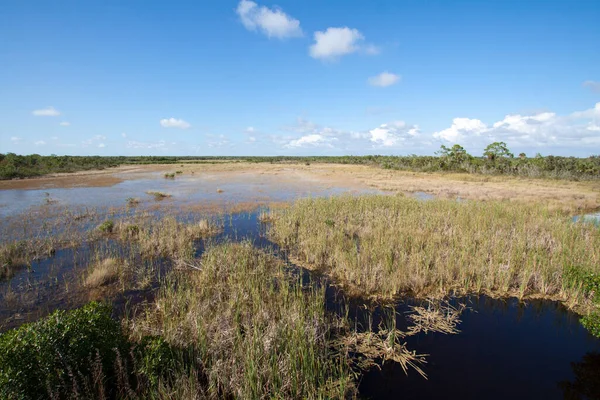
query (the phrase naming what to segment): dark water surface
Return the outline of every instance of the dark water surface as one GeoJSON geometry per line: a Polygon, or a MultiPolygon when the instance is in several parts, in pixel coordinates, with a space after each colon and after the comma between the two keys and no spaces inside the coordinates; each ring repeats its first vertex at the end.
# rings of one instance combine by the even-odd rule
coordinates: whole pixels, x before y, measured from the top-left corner
{"type": "MultiPolygon", "coordinates": [[[[502,300],[473,296],[459,300],[470,307],[461,314],[460,334],[446,335],[438,333],[422,334],[407,338],[407,347],[421,354],[429,354],[424,369],[428,376],[427,380],[412,370],[406,375],[399,365],[392,363],[385,363],[381,370],[374,369],[365,374],[360,384],[360,392],[366,397],[376,399],[557,399],[600,398],[600,340],[590,335],[580,324],[577,316],[555,302],[537,300],[523,303],[515,299],[502,300]],[[591,392],[592,396],[580,397],[582,393],[591,392]]],[[[405,304],[399,306],[399,312],[406,308],[405,304]]]]}

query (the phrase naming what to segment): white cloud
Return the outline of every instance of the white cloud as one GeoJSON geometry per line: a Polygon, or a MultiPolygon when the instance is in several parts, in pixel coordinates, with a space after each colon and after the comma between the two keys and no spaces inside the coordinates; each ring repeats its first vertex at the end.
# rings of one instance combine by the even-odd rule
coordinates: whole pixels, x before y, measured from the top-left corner
{"type": "Polygon", "coordinates": [[[246,128],[245,132],[248,133],[253,133],[255,132],[255,128],[251,126],[250,126],[246,128]]]}
{"type": "Polygon", "coordinates": [[[45,141],[41,140],[37,141],[36,142],[35,140],[34,145],[39,146],[45,145],[46,143],[45,141]]]}
{"type": "Polygon", "coordinates": [[[104,143],[99,143],[97,147],[99,148],[103,148],[106,147],[104,143]]]}
{"type": "Polygon", "coordinates": [[[52,136],[51,139],[54,140],[58,140],[58,137],[56,136],[52,136]]]}
{"type": "Polygon", "coordinates": [[[124,138],[128,137],[127,136],[127,134],[123,132],[122,134],[121,132],[121,136],[124,138]]]}
{"type": "Polygon", "coordinates": [[[248,0],[241,0],[238,5],[236,11],[243,25],[249,30],[254,31],[258,30],[262,32],[270,38],[275,37],[281,39],[292,37],[298,37],[303,35],[299,21],[288,15],[278,8],[269,8],[264,6],[260,6],[255,2],[248,0]]]}
{"type": "Polygon", "coordinates": [[[17,143],[21,141],[22,139],[22,138],[14,136],[13,135],[10,139],[12,142],[17,143]]]}
{"type": "Polygon", "coordinates": [[[448,142],[456,143],[457,141],[462,140],[469,135],[474,135],[478,136],[487,129],[486,125],[481,121],[477,119],[461,118],[454,118],[453,123],[451,127],[435,133],[433,135],[434,138],[444,140],[448,142]]]}
{"type": "Polygon", "coordinates": [[[588,80],[584,82],[583,82],[582,86],[590,88],[593,92],[600,93],[600,82],[596,81],[588,80]]]}
{"type": "Polygon", "coordinates": [[[567,147],[580,147],[585,148],[600,143],[598,131],[600,130],[600,103],[597,103],[594,107],[586,110],[574,112],[563,117],[551,112],[543,112],[531,115],[511,114],[507,115],[501,120],[488,125],[477,119],[455,118],[451,127],[433,134],[434,138],[453,143],[464,141],[466,145],[482,147],[494,141],[505,141],[509,146],[520,147],[554,147],[561,150],[567,147]]]}
{"type": "Polygon", "coordinates": [[[61,121],[59,125],[62,126],[69,126],[71,125],[70,122],[64,121],[62,123],[61,121]]]}
{"type": "Polygon", "coordinates": [[[48,107],[42,109],[38,109],[31,112],[35,116],[51,116],[49,117],[59,116],[61,113],[53,107],[52,106],[48,106],[48,107]]]}
{"type": "Polygon", "coordinates": [[[186,129],[192,126],[187,122],[181,119],[170,118],[168,119],[161,119],[160,122],[161,126],[167,128],[173,128],[186,129]]]}
{"type": "Polygon", "coordinates": [[[142,142],[129,140],[126,146],[127,148],[140,149],[162,149],[166,147],[166,141],[162,140],[155,142],[142,142]]]}
{"type": "Polygon", "coordinates": [[[309,52],[311,57],[326,60],[334,60],[341,56],[356,52],[360,47],[360,43],[364,40],[364,36],[356,29],[351,29],[347,27],[337,28],[331,27],[324,31],[318,31],[314,33],[314,37],[315,43],[309,47],[309,52]]]}
{"type": "Polygon", "coordinates": [[[285,147],[290,148],[299,147],[316,146],[320,146],[324,145],[328,147],[332,147],[331,142],[336,141],[338,138],[330,138],[320,134],[311,134],[300,137],[299,139],[290,141],[285,147]]]}
{"type": "Polygon", "coordinates": [[[376,128],[369,131],[370,137],[370,141],[377,145],[385,147],[391,147],[396,146],[409,139],[419,136],[419,128],[415,125],[408,125],[403,121],[396,121],[389,124],[383,124],[376,128]]]}
{"type": "Polygon", "coordinates": [[[385,71],[378,75],[368,78],[368,82],[371,86],[384,87],[390,86],[395,84],[399,82],[401,78],[401,76],[385,71]]]}
{"type": "Polygon", "coordinates": [[[257,137],[251,136],[249,137],[248,138],[248,142],[252,143],[256,142],[257,139],[255,138],[257,137]]]}
{"type": "Polygon", "coordinates": [[[370,148],[390,148],[401,145],[405,148],[419,146],[420,142],[420,131],[418,126],[399,121],[383,124],[376,128],[364,131],[353,131],[341,130],[329,127],[323,127],[299,117],[296,125],[285,129],[300,133],[299,137],[293,137],[281,142],[275,137],[273,141],[285,148],[318,147],[323,147],[355,153],[362,152],[370,148]]]}

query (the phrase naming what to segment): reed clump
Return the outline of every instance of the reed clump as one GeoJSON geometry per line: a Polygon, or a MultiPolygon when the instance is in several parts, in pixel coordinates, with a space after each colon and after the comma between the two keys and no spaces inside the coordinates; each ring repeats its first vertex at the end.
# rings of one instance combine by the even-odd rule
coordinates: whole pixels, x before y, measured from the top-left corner
{"type": "Polygon", "coordinates": [[[33,260],[51,256],[55,253],[57,245],[56,241],[51,238],[43,239],[17,240],[0,244],[0,280],[9,278],[15,274],[19,269],[29,265],[33,260]]]}
{"type": "Polygon", "coordinates": [[[275,213],[271,210],[267,211],[261,211],[258,217],[259,222],[264,223],[270,223],[274,220],[275,216],[275,213]]]}
{"type": "Polygon", "coordinates": [[[234,244],[228,243],[208,249],[204,256],[187,270],[174,275],[173,280],[162,288],[154,306],[144,316],[131,324],[132,335],[160,334],[171,346],[194,348],[206,370],[208,398],[345,398],[353,393],[350,371],[343,355],[332,350],[331,329],[325,310],[324,289],[313,286],[303,287],[299,279],[289,275],[280,260],[247,244],[234,244]]]}
{"type": "Polygon", "coordinates": [[[159,201],[164,199],[172,197],[172,195],[170,194],[158,191],[147,191],[146,193],[149,195],[153,196],[155,200],[159,201]]]}
{"type": "Polygon", "coordinates": [[[121,267],[118,259],[114,258],[107,258],[94,264],[85,278],[84,282],[84,286],[90,288],[97,288],[118,280],[119,278],[121,267]]]}
{"type": "Polygon", "coordinates": [[[403,294],[440,297],[450,294],[482,293],[499,296],[535,296],[557,299],[583,312],[594,308],[593,294],[580,279],[564,279],[566,271],[574,268],[584,276],[600,273],[600,230],[590,224],[572,222],[569,217],[541,205],[494,201],[482,202],[459,202],[451,200],[432,200],[425,202],[405,197],[383,196],[347,197],[325,199],[306,199],[297,201],[288,209],[280,210],[272,225],[271,234],[276,241],[287,248],[298,261],[309,267],[321,269],[360,294],[378,298],[392,298],[403,294]]]}
{"type": "Polygon", "coordinates": [[[139,252],[143,257],[152,258],[167,257],[176,259],[189,260],[193,258],[196,250],[194,241],[217,234],[223,229],[215,221],[208,219],[201,219],[194,221],[182,222],[173,216],[167,216],[157,220],[132,222],[128,221],[122,221],[118,223],[115,229],[119,234],[119,238],[123,241],[135,243],[139,252]]]}

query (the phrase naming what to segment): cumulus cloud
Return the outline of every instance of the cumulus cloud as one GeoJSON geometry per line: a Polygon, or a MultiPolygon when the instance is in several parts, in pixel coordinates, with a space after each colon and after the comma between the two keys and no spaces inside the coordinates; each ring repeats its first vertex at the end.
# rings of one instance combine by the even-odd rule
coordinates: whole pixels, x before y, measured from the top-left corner
{"type": "Polygon", "coordinates": [[[35,116],[47,116],[52,117],[59,116],[61,113],[53,107],[52,106],[48,106],[48,107],[41,109],[33,110],[32,113],[35,116]]]}
{"type": "Polygon", "coordinates": [[[414,147],[420,145],[420,133],[418,125],[411,125],[401,121],[396,121],[381,125],[373,129],[361,131],[354,131],[342,130],[330,127],[322,127],[312,122],[299,118],[296,124],[285,129],[296,132],[299,136],[289,138],[280,144],[285,148],[315,148],[320,147],[352,152],[363,152],[370,148],[393,148],[398,146],[407,147],[414,147]]]}
{"type": "Polygon", "coordinates": [[[386,71],[376,76],[370,77],[367,82],[372,86],[381,87],[385,87],[393,85],[399,82],[401,78],[400,76],[386,71]]]}
{"type": "Polygon", "coordinates": [[[396,121],[391,123],[382,125],[369,131],[370,137],[370,141],[377,145],[385,147],[391,147],[396,146],[409,139],[417,137],[420,134],[418,126],[414,125],[409,125],[402,121],[396,121]]]}
{"type": "Polygon", "coordinates": [[[45,141],[41,140],[37,141],[36,142],[35,140],[34,145],[39,146],[45,145],[46,143],[45,141]]]}
{"type": "Polygon", "coordinates": [[[17,143],[21,141],[22,139],[22,138],[14,136],[13,135],[10,139],[12,142],[17,143]]]}
{"type": "Polygon", "coordinates": [[[331,143],[337,140],[337,138],[332,138],[319,134],[310,134],[301,137],[297,139],[291,141],[284,147],[291,148],[297,147],[316,146],[320,146],[324,145],[328,147],[332,147],[331,143]]]}
{"type": "Polygon", "coordinates": [[[600,93],[600,82],[596,81],[588,80],[582,83],[583,86],[588,88],[594,92],[599,93],[600,93]]]}
{"type": "Polygon", "coordinates": [[[186,129],[192,126],[187,122],[182,119],[168,118],[170,119],[161,119],[159,124],[163,127],[168,128],[173,128],[186,129]]]}
{"type": "Polygon", "coordinates": [[[245,28],[252,31],[260,31],[270,38],[273,37],[280,39],[292,37],[298,37],[303,35],[303,33],[298,20],[288,15],[278,8],[269,8],[265,6],[260,6],[255,2],[248,0],[241,0],[238,5],[236,12],[245,28]]]}
{"type": "Polygon", "coordinates": [[[97,147],[100,148],[104,148],[105,146],[105,144],[103,143],[99,143],[97,147]]]}
{"type": "Polygon", "coordinates": [[[550,147],[583,147],[595,144],[600,144],[599,126],[600,116],[600,103],[597,103],[594,107],[586,110],[574,112],[564,117],[551,112],[543,112],[530,115],[512,114],[507,115],[501,120],[488,125],[477,119],[461,118],[455,118],[451,127],[433,134],[434,138],[452,143],[463,141],[472,146],[482,146],[494,141],[505,141],[510,146],[533,147],[541,146],[550,147]]]}
{"type": "Polygon", "coordinates": [[[69,126],[71,125],[70,122],[64,121],[62,123],[61,121],[59,125],[62,126],[69,126]]]}
{"type": "Polygon", "coordinates": [[[356,29],[352,29],[347,27],[330,27],[325,31],[318,31],[314,33],[314,37],[315,43],[309,47],[309,55],[314,58],[326,60],[334,60],[344,55],[350,54],[359,50],[365,37],[356,29]]]}
{"type": "Polygon", "coordinates": [[[456,143],[458,141],[462,140],[468,136],[478,136],[487,129],[486,125],[481,121],[477,119],[461,118],[454,118],[453,121],[452,126],[448,128],[433,134],[433,138],[444,140],[444,141],[456,143]]]}

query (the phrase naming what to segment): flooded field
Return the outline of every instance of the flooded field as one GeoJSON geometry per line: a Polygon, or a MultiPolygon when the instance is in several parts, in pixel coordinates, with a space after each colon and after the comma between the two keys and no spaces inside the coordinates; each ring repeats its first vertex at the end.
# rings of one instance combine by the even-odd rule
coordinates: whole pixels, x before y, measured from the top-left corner
{"type": "MultiPolygon", "coordinates": [[[[352,215],[332,206],[330,214],[317,214],[318,203],[305,210],[316,218],[307,224],[297,214],[288,234],[282,227],[289,215],[278,212],[297,199],[378,194],[383,192],[360,183],[317,180],[290,172],[281,177],[275,175],[198,173],[184,172],[173,179],[164,177],[165,171],[150,171],[136,176],[118,175],[119,182],[109,186],[57,187],[0,190],[0,212],[5,261],[13,265],[0,282],[0,333],[37,320],[58,309],[75,309],[93,300],[110,301],[115,318],[134,321],[163,297],[172,273],[201,269],[204,252],[225,243],[245,243],[283,260],[287,271],[301,280],[303,286],[323,291],[325,312],[345,322],[354,335],[344,339],[350,354],[372,353],[368,368],[353,367],[358,397],[378,399],[391,398],[536,398],[553,399],[600,398],[600,341],[581,325],[579,311],[591,306],[586,300],[595,293],[564,293],[547,282],[541,284],[560,301],[537,299],[527,292],[519,299],[508,289],[506,297],[462,293],[453,286],[454,295],[393,295],[385,300],[372,294],[388,286],[370,286],[347,270],[338,272],[322,252],[339,252],[336,242],[312,247],[308,238],[303,237],[305,227],[320,226],[310,234],[334,238],[339,232],[345,252],[349,245],[357,261],[369,250],[369,236],[377,227],[361,230],[353,227],[352,215]],[[366,351],[365,340],[372,345],[382,332],[392,347],[366,351]],[[160,192],[169,196],[161,200],[146,192],[160,192]]],[[[448,207],[447,213],[460,213],[460,207],[474,207],[468,202],[439,203],[430,193],[416,191],[403,205],[425,204],[429,207],[448,207]]],[[[560,245],[549,237],[533,251],[553,251],[560,245]]],[[[402,234],[391,228],[398,214],[390,215],[385,218],[389,236],[402,234]]],[[[595,234],[579,221],[574,222],[587,236],[595,234]]],[[[445,226],[445,237],[452,237],[452,228],[445,226]]],[[[389,262],[395,266],[397,256],[389,253],[389,262]]],[[[407,249],[417,238],[417,233],[406,242],[407,249]]],[[[563,217],[553,217],[559,225],[563,217]]],[[[435,227],[435,219],[427,219],[435,227]]],[[[535,283],[527,283],[535,291],[535,283]]]]}

